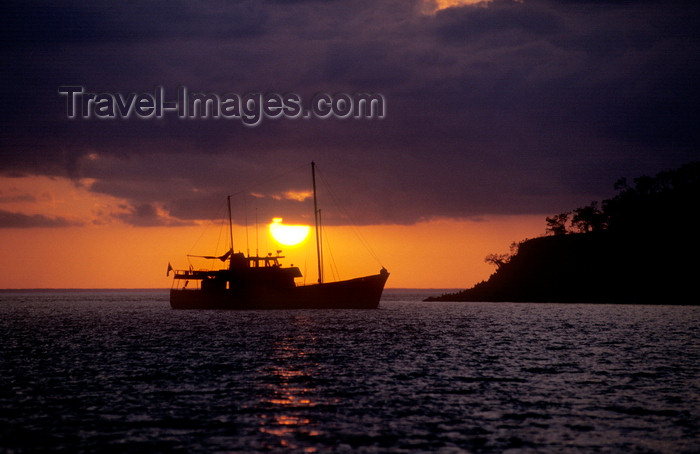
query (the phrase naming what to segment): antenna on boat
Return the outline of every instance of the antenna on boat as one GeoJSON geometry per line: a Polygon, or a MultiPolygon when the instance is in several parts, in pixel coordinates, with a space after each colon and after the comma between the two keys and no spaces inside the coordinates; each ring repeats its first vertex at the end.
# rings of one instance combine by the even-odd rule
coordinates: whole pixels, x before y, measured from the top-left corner
{"type": "Polygon", "coordinates": [[[246,248],[246,255],[250,257],[250,243],[249,232],[248,213],[247,206],[246,195],[244,192],[243,194],[244,215],[245,225],[246,248]]]}
{"type": "Polygon", "coordinates": [[[320,247],[318,252],[319,256],[319,260],[321,264],[320,272],[322,277],[321,280],[324,281],[325,274],[323,268],[324,257],[323,250],[323,230],[322,213],[322,209],[317,209],[318,217],[318,235],[320,247]]]}
{"type": "Polygon", "coordinates": [[[234,250],[233,235],[232,222],[231,201],[231,197],[229,194],[227,197],[228,214],[229,226],[230,242],[230,246],[231,252],[232,254],[234,250]]]}
{"type": "Polygon", "coordinates": [[[319,211],[317,207],[317,194],[316,189],[315,166],[315,162],[313,161],[311,162],[312,174],[312,184],[313,190],[314,210],[315,226],[316,246],[317,252],[318,274],[318,282],[319,284],[323,282],[322,267],[321,244],[320,240],[319,217],[319,211]]]}

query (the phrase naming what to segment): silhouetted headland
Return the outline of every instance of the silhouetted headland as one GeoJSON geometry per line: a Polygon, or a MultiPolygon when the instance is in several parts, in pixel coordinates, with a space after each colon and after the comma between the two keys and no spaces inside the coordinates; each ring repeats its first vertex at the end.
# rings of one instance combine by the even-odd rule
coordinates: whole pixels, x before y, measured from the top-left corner
{"type": "Polygon", "coordinates": [[[700,162],[694,162],[672,171],[663,172],[653,177],[638,177],[630,187],[623,178],[615,184],[618,195],[601,203],[593,202],[588,206],[546,218],[548,235],[512,244],[511,254],[490,255],[485,259],[498,267],[489,279],[463,291],[429,298],[425,301],[479,301],[676,304],[699,305],[696,290],[698,248],[696,211],[700,206],[700,162]]]}

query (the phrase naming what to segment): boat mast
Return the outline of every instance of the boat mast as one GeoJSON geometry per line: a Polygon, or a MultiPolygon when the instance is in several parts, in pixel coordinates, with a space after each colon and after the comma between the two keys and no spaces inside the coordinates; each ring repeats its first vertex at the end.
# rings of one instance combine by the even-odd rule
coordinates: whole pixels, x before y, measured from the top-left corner
{"type": "Polygon", "coordinates": [[[231,197],[229,194],[227,197],[228,214],[229,226],[230,242],[230,246],[231,254],[233,254],[234,247],[233,238],[232,220],[231,203],[231,197]]]}
{"type": "Polygon", "coordinates": [[[318,275],[318,282],[319,284],[323,282],[322,266],[321,245],[320,237],[319,220],[319,211],[317,207],[317,193],[316,189],[315,166],[315,162],[312,161],[311,165],[312,169],[312,183],[313,189],[314,211],[315,225],[316,245],[317,253],[318,275]]]}

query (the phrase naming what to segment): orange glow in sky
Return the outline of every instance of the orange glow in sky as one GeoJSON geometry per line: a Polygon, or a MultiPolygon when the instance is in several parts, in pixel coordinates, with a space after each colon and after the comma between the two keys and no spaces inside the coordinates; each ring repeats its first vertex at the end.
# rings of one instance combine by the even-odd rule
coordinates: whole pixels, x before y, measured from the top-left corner
{"type": "Polygon", "coordinates": [[[71,223],[106,223],[105,218],[117,213],[124,211],[122,200],[109,196],[97,194],[89,191],[89,187],[93,184],[92,180],[86,179],[74,181],[64,178],[55,178],[39,176],[12,178],[0,176],[0,210],[12,212],[19,212],[30,215],[41,215],[49,217],[60,217],[71,223]]]}
{"type": "MultiPolygon", "coordinates": [[[[188,226],[166,227],[137,227],[123,223],[117,215],[126,209],[124,201],[88,191],[89,182],[75,182],[58,178],[0,178],[0,212],[20,213],[65,219],[65,226],[0,228],[0,288],[169,288],[172,280],[165,276],[168,262],[176,269],[222,267],[221,261],[188,258],[186,254],[205,255],[221,255],[228,250],[228,237],[215,228],[203,236],[207,220],[188,226]]],[[[512,242],[541,235],[544,231],[544,216],[492,216],[477,220],[440,219],[409,225],[380,225],[357,227],[323,227],[325,280],[345,279],[375,273],[384,265],[391,273],[387,288],[465,288],[488,278],[495,269],[483,261],[489,253],[507,253],[512,242]]],[[[297,265],[305,276],[299,280],[310,284],[316,281],[316,257],[314,240],[297,247],[282,246],[263,229],[251,233],[247,227],[234,225],[234,242],[236,251],[262,255],[282,249],[283,265],[297,265]]]]}
{"type": "Polygon", "coordinates": [[[493,0],[424,0],[424,4],[427,12],[434,13],[440,10],[452,7],[468,5],[479,4],[487,4],[493,0]]]}

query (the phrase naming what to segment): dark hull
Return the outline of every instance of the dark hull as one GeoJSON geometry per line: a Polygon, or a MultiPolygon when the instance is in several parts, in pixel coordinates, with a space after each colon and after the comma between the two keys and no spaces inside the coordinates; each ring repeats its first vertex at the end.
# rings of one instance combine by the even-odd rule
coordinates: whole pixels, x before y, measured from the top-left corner
{"type": "Polygon", "coordinates": [[[170,304],[173,309],[208,309],[241,310],[274,309],[373,309],[377,308],[389,273],[385,272],[375,275],[337,282],[300,286],[283,289],[260,286],[244,292],[228,290],[211,291],[171,289],[170,294],[170,304]]]}

